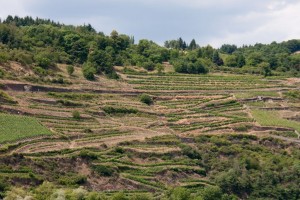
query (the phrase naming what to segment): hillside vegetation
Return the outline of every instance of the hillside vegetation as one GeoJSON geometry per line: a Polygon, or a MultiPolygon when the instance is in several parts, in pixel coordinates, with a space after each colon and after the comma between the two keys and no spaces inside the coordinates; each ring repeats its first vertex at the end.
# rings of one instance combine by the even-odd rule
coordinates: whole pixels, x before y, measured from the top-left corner
{"type": "Polygon", "coordinates": [[[300,116],[299,92],[300,88],[299,69],[299,39],[265,45],[261,44],[239,47],[225,44],[219,50],[209,46],[201,47],[193,40],[189,45],[181,39],[167,41],[164,48],[149,40],[142,40],[135,44],[134,38],[113,31],[110,36],[99,33],[90,25],[76,26],[63,25],[49,20],[13,17],[9,16],[0,25],[0,199],[24,199],[49,200],[54,199],[87,200],[110,199],[116,200],[137,199],[205,200],[270,199],[300,199],[300,142],[299,138],[300,116]]]}

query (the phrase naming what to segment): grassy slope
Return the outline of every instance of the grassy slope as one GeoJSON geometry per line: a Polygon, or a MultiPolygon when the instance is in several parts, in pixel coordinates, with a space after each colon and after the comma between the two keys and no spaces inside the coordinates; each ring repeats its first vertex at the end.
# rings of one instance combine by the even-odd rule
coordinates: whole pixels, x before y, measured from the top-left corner
{"type": "Polygon", "coordinates": [[[252,110],[252,114],[254,118],[258,121],[258,123],[264,126],[280,126],[285,127],[292,128],[298,131],[299,133],[300,129],[300,123],[298,122],[285,119],[281,118],[278,113],[279,112],[273,111],[256,110],[252,110]]]}
{"type": "Polygon", "coordinates": [[[26,138],[31,137],[42,135],[51,135],[51,132],[46,128],[39,123],[36,119],[29,117],[12,115],[4,114],[0,113],[0,143],[14,141],[26,138]]]}
{"type": "MultiPolygon", "coordinates": [[[[123,81],[108,80],[102,77],[98,77],[97,81],[89,82],[83,79],[79,68],[76,68],[78,73],[69,77],[63,69],[60,73],[65,79],[73,83],[68,89],[76,87],[84,90],[70,93],[50,92],[34,92],[29,94],[25,92],[11,93],[12,97],[18,101],[18,105],[6,105],[18,109],[26,109],[33,112],[38,120],[46,126],[70,139],[56,138],[58,141],[31,141],[23,146],[14,149],[14,153],[21,153],[36,160],[18,160],[19,169],[23,170],[25,178],[33,185],[36,176],[44,181],[48,181],[62,188],[84,186],[85,189],[102,191],[111,196],[116,192],[131,189],[132,194],[146,191],[162,195],[168,187],[183,186],[194,193],[198,192],[208,185],[219,185],[222,181],[216,182],[216,178],[229,177],[230,173],[237,163],[241,163],[239,167],[244,175],[253,178],[251,187],[255,188],[253,197],[261,197],[260,190],[264,191],[267,187],[256,186],[255,181],[259,183],[269,179],[263,176],[273,161],[269,157],[276,151],[277,155],[284,164],[280,165],[274,163],[269,171],[272,177],[285,167],[285,171],[292,170],[294,158],[281,152],[285,147],[278,148],[277,141],[270,138],[258,137],[243,135],[232,135],[234,126],[238,126],[242,123],[252,126],[253,120],[240,102],[236,101],[232,93],[238,98],[243,98],[259,96],[279,96],[278,89],[281,85],[256,76],[242,76],[229,74],[222,76],[214,74],[204,75],[168,74],[163,75],[147,74],[123,74],[123,81]],[[131,91],[142,86],[147,94],[154,96],[154,104],[149,106],[140,102],[138,95],[128,96],[121,93],[112,94],[108,93],[83,93],[85,88],[131,91]],[[128,113],[122,114],[105,112],[106,107],[121,108],[131,108],[138,109],[138,113],[128,113]],[[78,110],[82,116],[82,120],[77,120],[72,117],[73,110],[78,110]],[[196,88],[199,92],[181,93],[180,89],[191,90],[196,88]],[[76,103],[72,106],[66,103],[50,104],[59,101],[76,103]],[[181,140],[188,136],[195,139],[190,141],[181,140]],[[35,101],[31,99],[42,100],[49,100],[50,103],[35,101]],[[268,147],[263,144],[265,140],[270,140],[268,147]],[[266,88],[271,88],[275,91],[265,92],[266,88]],[[144,134],[148,138],[144,141],[137,141],[143,139],[144,134]],[[220,135],[208,136],[212,133],[220,133],[220,135]],[[243,168],[247,163],[249,170],[243,168]],[[202,135],[193,137],[193,133],[202,135]],[[28,163],[39,163],[32,166],[28,163]],[[85,187],[93,184],[93,188],[85,187]],[[171,128],[173,134],[169,134],[171,128]],[[260,181],[259,176],[264,177],[260,181]],[[232,90],[229,94],[228,89],[232,90]]],[[[11,157],[12,161],[4,164],[5,170],[0,171],[0,175],[12,180],[20,176],[19,170],[15,170],[15,158],[11,157]]],[[[297,185],[296,181],[280,181],[275,187],[290,188],[289,184],[297,185]]],[[[33,118],[23,117],[17,120],[31,119],[35,122],[34,131],[39,123],[33,118]]],[[[281,123],[286,125],[293,121],[284,120],[278,117],[281,123]]],[[[29,122],[24,122],[20,127],[29,126],[29,122]]],[[[291,153],[294,157],[297,153],[296,147],[291,153]]],[[[265,120],[272,118],[258,114],[265,120]]],[[[275,119],[274,126],[285,126],[279,124],[275,119]]],[[[243,190],[241,197],[248,192],[243,190]]],[[[10,128],[6,128],[12,132],[17,132],[10,128]]],[[[7,119],[3,114],[0,119],[7,119]]],[[[12,116],[14,121],[19,116],[12,116]]],[[[53,86],[61,87],[58,83],[53,86]]],[[[16,125],[13,121],[11,127],[16,125]]]]}

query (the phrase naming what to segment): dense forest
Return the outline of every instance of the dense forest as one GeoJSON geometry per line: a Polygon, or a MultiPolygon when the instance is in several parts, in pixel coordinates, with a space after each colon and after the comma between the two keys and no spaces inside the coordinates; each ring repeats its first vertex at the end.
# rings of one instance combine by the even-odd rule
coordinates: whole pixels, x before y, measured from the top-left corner
{"type": "Polygon", "coordinates": [[[183,73],[207,73],[210,71],[224,71],[236,73],[241,73],[262,74],[266,76],[275,75],[285,75],[298,76],[300,69],[300,54],[296,53],[300,50],[300,40],[290,40],[282,43],[260,44],[238,47],[236,45],[224,44],[218,50],[209,45],[200,47],[194,39],[188,44],[182,38],[166,41],[163,47],[150,40],[142,39],[135,44],[134,37],[121,34],[113,30],[109,36],[95,30],[90,24],[79,26],[66,25],[43,19],[28,17],[22,18],[9,16],[0,23],[0,63],[4,63],[9,60],[19,62],[25,65],[31,66],[37,75],[44,76],[49,73],[49,69],[57,63],[76,64],[82,65],[82,70],[85,77],[90,80],[94,80],[94,74],[105,74],[109,77],[114,78],[118,78],[112,66],[138,66],[144,68],[149,71],[157,70],[162,73],[162,62],[170,62],[174,67],[176,72],[183,73]]]}

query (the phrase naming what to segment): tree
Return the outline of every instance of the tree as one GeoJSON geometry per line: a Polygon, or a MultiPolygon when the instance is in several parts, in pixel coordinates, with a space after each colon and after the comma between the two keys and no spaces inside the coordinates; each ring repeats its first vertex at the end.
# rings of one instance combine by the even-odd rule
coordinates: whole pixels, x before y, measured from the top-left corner
{"type": "Polygon", "coordinates": [[[189,200],[191,199],[191,195],[189,191],[187,189],[180,187],[176,187],[178,188],[174,188],[168,191],[167,192],[166,197],[167,195],[167,199],[172,200],[189,200]]]}
{"type": "Polygon", "coordinates": [[[214,50],[212,46],[208,45],[207,46],[202,48],[202,53],[201,51],[202,55],[201,57],[211,59],[213,55],[214,50]]]}
{"type": "Polygon", "coordinates": [[[224,53],[231,54],[235,51],[237,50],[237,46],[236,45],[224,44],[223,44],[220,49],[220,51],[224,53]]]}
{"type": "Polygon", "coordinates": [[[288,41],[282,44],[289,49],[291,53],[293,53],[297,51],[300,51],[300,40],[290,40],[288,41]]]}
{"type": "Polygon", "coordinates": [[[243,54],[239,53],[237,56],[237,67],[242,67],[246,64],[245,57],[244,58],[243,54]]]}
{"type": "Polygon", "coordinates": [[[197,48],[197,44],[195,40],[196,39],[192,39],[192,40],[189,45],[188,49],[191,50],[193,50],[197,48]]]}
{"type": "Polygon", "coordinates": [[[263,75],[266,77],[267,76],[271,76],[272,74],[271,67],[270,69],[270,64],[266,62],[263,62],[258,65],[258,66],[262,71],[263,75]]]}
{"type": "Polygon", "coordinates": [[[155,67],[155,65],[152,61],[149,61],[141,63],[141,66],[145,69],[149,71],[153,71],[155,67]]]}
{"type": "Polygon", "coordinates": [[[223,65],[224,63],[222,59],[219,55],[219,52],[218,51],[214,51],[212,58],[212,62],[219,66],[223,65]]]}
{"type": "Polygon", "coordinates": [[[201,196],[203,200],[213,200],[222,199],[222,193],[221,189],[217,186],[207,186],[209,187],[205,187],[201,193],[201,196]]]}
{"type": "Polygon", "coordinates": [[[162,74],[164,70],[164,66],[161,64],[159,63],[155,65],[155,69],[156,69],[158,74],[162,74]]]}
{"type": "Polygon", "coordinates": [[[113,69],[112,58],[106,51],[102,50],[94,50],[92,53],[91,51],[88,57],[88,61],[93,68],[95,68],[97,73],[103,73],[109,74],[113,72],[113,69]]]}
{"type": "Polygon", "coordinates": [[[71,56],[71,60],[80,64],[85,62],[87,58],[88,54],[88,46],[86,41],[77,34],[72,33],[65,36],[64,37],[64,43],[65,51],[71,56]]]}
{"type": "Polygon", "coordinates": [[[255,51],[257,52],[253,52],[249,54],[248,55],[247,60],[247,64],[251,66],[256,66],[260,63],[263,62],[263,56],[261,52],[255,51]]]}
{"type": "Polygon", "coordinates": [[[49,52],[42,52],[38,53],[35,57],[35,60],[38,66],[43,67],[41,68],[46,69],[52,66],[55,66],[55,64],[53,60],[53,54],[52,54],[49,52]]]}
{"type": "Polygon", "coordinates": [[[178,39],[178,43],[179,49],[183,49],[184,43],[184,42],[181,37],[178,39]]]}
{"type": "Polygon", "coordinates": [[[237,57],[234,55],[228,55],[225,59],[225,65],[231,67],[236,67],[237,65],[237,57]]]}
{"type": "Polygon", "coordinates": [[[92,81],[96,79],[95,78],[94,74],[96,73],[96,69],[92,67],[89,63],[85,63],[82,68],[82,72],[84,77],[88,80],[92,81]]]}
{"type": "Polygon", "coordinates": [[[202,74],[206,74],[210,71],[209,70],[205,64],[201,59],[198,59],[195,63],[197,73],[202,74]]]}
{"type": "Polygon", "coordinates": [[[35,196],[34,194],[35,199],[40,200],[49,200],[51,199],[51,195],[53,194],[55,189],[56,189],[54,184],[49,182],[43,182],[43,184],[36,188],[35,191],[35,196]]]}

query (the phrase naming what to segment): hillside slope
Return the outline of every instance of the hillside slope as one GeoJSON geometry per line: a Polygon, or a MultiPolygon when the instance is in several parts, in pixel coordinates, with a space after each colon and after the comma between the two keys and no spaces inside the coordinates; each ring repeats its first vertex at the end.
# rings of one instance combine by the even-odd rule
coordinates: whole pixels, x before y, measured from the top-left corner
{"type": "Polygon", "coordinates": [[[76,195],[78,191],[72,188],[82,186],[81,191],[86,195],[104,195],[110,197],[126,196],[130,198],[165,198],[170,199],[177,195],[188,195],[191,200],[198,196],[215,195],[219,198],[264,198],[277,199],[289,197],[297,199],[300,193],[298,186],[300,180],[296,178],[299,171],[299,140],[297,139],[300,128],[299,80],[282,77],[268,78],[261,76],[225,74],[195,75],[187,75],[170,73],[160,74],[141,72],[118,67],[119,80],[112,80],[102,76],[96,76],[96,81],[87,81],[83,76],[79,67],[75,67],[74,75],[68,75],[66,65],[58,65],[56,71],[67,83],[63,84],[47,82],[28,82],[25,77],[31,72],[19,63],[11,63],[0,67],[15,76],[16,80],[0,79],[3,97],[12,101],[1,101],[0,110],[5,113],[0,115],[0,122],[9,114],[17,120],[16,115],[24,115],[36,119],[42,126],[47,128],[52,134],[30,137],[26,134],[21,138],[2,142],[0,148],[1,153],[0,188],[8,196],[15,194],[33,196],[38,199],[42,199],[41,195],[45,190],[53,196],[58,190],[67,195],[76,195]],[[153,104],[148,105],[140,101],[140,94],[148,94],[153,100],[153,104]],[[25,187],[23,193],[14,187],[25,187]]]}

